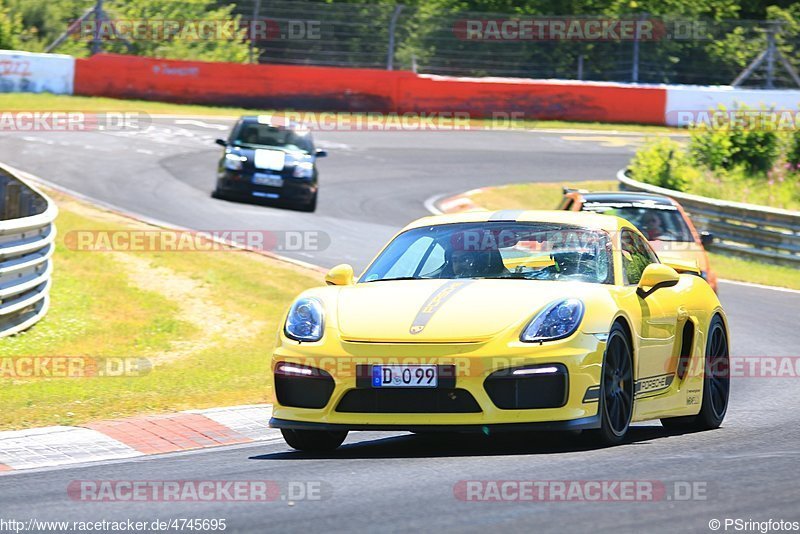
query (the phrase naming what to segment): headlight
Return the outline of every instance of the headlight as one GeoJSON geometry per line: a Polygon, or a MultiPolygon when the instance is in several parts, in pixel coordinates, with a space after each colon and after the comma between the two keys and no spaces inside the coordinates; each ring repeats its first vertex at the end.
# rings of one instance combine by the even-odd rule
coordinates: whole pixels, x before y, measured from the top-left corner
{"type": "Polygon", "coordinates": [[[313,298],[300,298],[292,306],[288,314],[284,330],[287,336],[298,341],[319,341],[323,333],[323,309],[321,303],[317,300],[313,298]]]}
{"type": "Polygon", "coordinates": [[[298,178],[303,178],[307,179],[313,176],[314,165],[310,162],[299,162],[295,167],[293,171],[293,177],[298,178]]]}
{"type": "Polygon", "coordinates": [[[243,166],[243,162],[247,161],[247,157],[232,153],[226,153],[225,158],[224,165],[226,169],[237,171],[242,170],[243,166]]]}
{"type": "Polygon", "coordinates": [[[576,331],[581,322],[584,312],[584,305],[579,299],[566,299],[551,304],[534,317],[528,324],[520,336],[520,340],[524,342],[540,342],[561,339],[567,337],[576,331]]]}

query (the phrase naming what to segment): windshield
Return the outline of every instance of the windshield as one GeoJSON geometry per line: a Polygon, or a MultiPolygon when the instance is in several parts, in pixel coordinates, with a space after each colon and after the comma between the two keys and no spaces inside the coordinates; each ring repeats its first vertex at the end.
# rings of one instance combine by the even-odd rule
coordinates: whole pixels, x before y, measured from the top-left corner
{"type": "Polygon", "coordinates": [[[311,154],[315,151],[310,131],[298,131],[254,122],[242,124],[232,143],[237,146],[268,147],[274,147],[311,154]]]}
{"type": "Polygon", "coordinates": [[[489,222],[463,223],[422,227],[410,230],[397,236],[366,271],[360,280],[367,283],[385,280],[412,279],[453,279],[458,278],[503,279],[560,280],[600,283],[613,283],[612,251],[609,237],[605,232],[572,226],[547,223],[489,222]]]}
{"type": "Polygon", "coordinates": [[[615,215],[627,220],[637,227],[649,241],[659,241],[693,242],[694,239],[683,217],[675,205],[667,204],[649,204],[645,206],[629,203],[608,203],[586,202],[583,207],[583,211],[591,211],[608,215],[615,215]]]}

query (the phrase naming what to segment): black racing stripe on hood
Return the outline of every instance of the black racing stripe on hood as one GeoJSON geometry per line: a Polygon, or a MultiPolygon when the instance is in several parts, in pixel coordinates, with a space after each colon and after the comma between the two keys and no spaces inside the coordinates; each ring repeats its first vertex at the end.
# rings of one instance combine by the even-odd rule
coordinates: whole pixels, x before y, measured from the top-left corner
{"type": "Polygon", "coordinates": [[[427,299],[418,312],[409,330],[410,334],[415,335],[421,333],[435,314],[451,296],[473,282],[475,280],[450,280],[442,285],[427,299]]]}

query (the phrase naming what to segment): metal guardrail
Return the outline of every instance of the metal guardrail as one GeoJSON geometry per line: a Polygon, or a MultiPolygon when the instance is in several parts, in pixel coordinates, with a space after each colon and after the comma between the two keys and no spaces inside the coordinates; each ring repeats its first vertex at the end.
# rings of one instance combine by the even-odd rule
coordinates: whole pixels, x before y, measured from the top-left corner
{"type": "Polygon", "coordinates": [[[736,254],[759,260],[790,265],[795,267],[800,266],[800,212],[708,198],[667,189],[636,181],[629,177],[625,168],[618,172],[617,177],[622,189],[662,194],[673,198],[679,202],[689,214],[698,230],[712,233],[715,239],[710,249],[736,254]]]}
{"type": "Polygon", "coordinates": [[[49,290],[51,286],[52,258],[55,247],[56,228],[54,222],[58,211],[54,202],[43,193],[0,164],[0,338],[17,333],[30,327],[45,315],[49,306],[49,290]]]}

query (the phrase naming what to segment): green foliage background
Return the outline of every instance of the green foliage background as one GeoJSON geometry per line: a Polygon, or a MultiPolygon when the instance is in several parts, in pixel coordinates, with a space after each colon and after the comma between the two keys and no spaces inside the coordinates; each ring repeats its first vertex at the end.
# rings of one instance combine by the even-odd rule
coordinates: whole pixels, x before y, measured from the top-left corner
{"type": "MultiPolygon", "coordinates": [[[[703,21],[697,39],[683,40],[666,39],[642,44],[641,81],[680,83],[729,83],[764,47],[764,38],[753,21],[769,19],[784,22],[778,45],[790,61],[800,68],[800,2],[785,0],[401,0],[404,7],[397,28],[396,64],[400,68],[411,68],[412,58],[429,72],[462,75],[503,75],[503,65],[510,65],[511,75],[575,78],[578,56],[586,58],[585,79],[626,81],[630,76],[630,43],[585,42],[553,43],[531,42],[503,43],[497,46],[483,42],[459,40],[453,36],[453,22],[468,12],[499,15],[632,17],[640,15],[668,20],[703,21]],[[498,65],[493,72],[476,59],[495,59],[498,65]]],[[[380,67],[387,50],[388,23],[396,1],[344,0],[263,0],[261,16],[269,17],[280,5],[281,16],[318,17],[329,29],[331,40],[320,42],[257,44],[265,61],[319,64],[329,58],[333,64],[380,67]]],[[[0,47],[40,52],[70,24],[94,4],[94,0],[0,0],[0,47]]],[[[105,0],[105,9],[113,19],[155,19],[216,20],[249,18],[255,0],[105,0]]],[[[247,61],[249,44],[243,34],[240,39],[190,42],[182,39],[134,42],[130,51],[121,42],[106,43],[105,51],[169,58],[240,62],[247,61]]],[[[89,40],[70,39],[57,51],[81,57],[89,54],[89,40]]]]}

